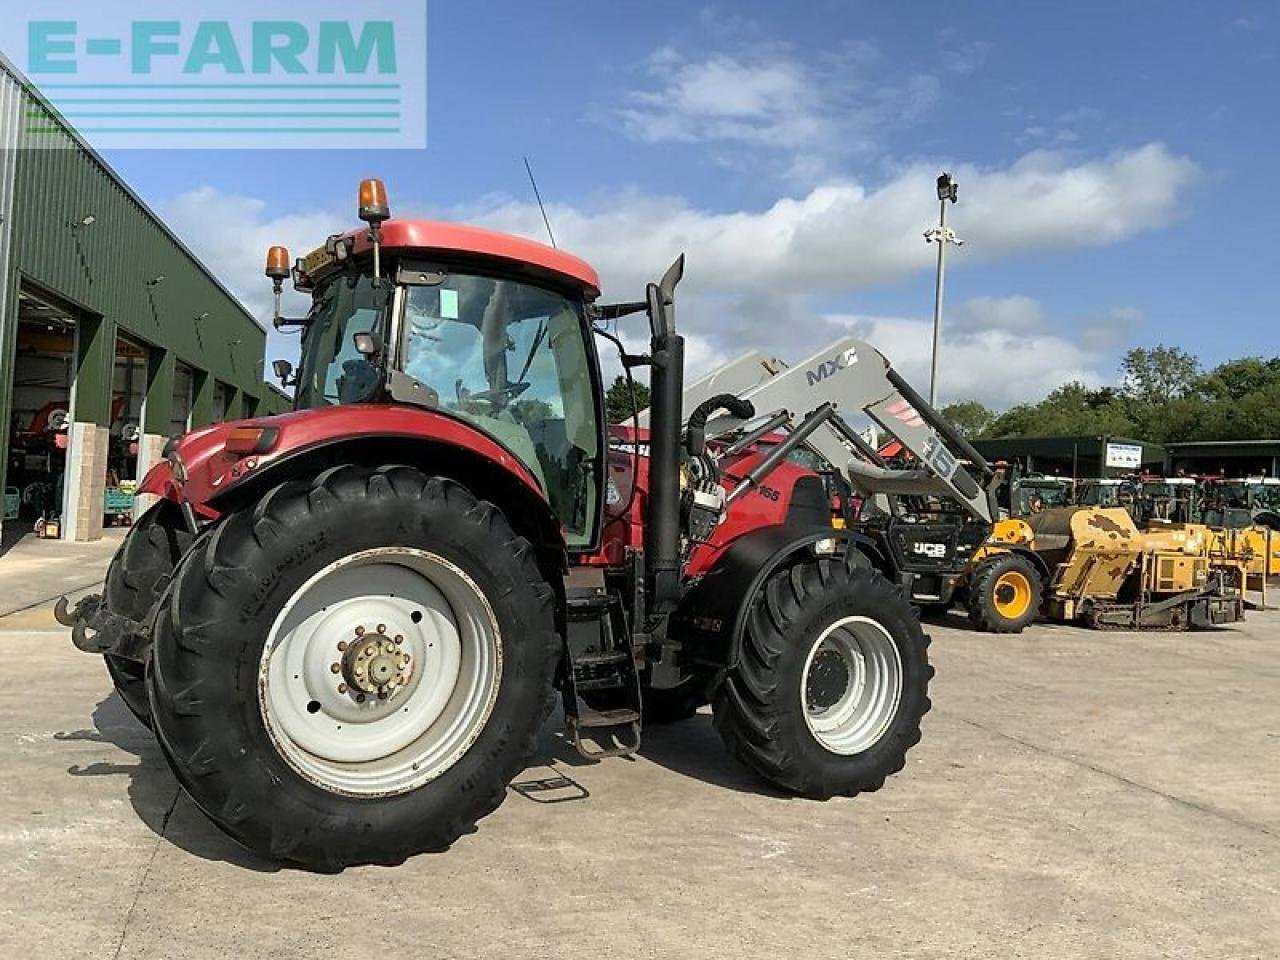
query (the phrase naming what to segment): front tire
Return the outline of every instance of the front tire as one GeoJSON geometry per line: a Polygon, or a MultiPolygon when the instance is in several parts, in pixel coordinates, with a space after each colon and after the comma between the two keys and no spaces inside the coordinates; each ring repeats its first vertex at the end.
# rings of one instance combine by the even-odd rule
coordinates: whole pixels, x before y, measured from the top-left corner
{"type": "Polygon", "coordinates": [[[906,752],[920,740],[920,721],[930,708],[928,685],[933,673],[927,657],[928,640],[914,610],[899,591],[879,574],[853,562],[849,560],[823,558],[798,564],[772,575],[754,600],[744,632],[739,659],[713,695],[714,723],[731,753],[772,784],[790,792],[818,799],[877,790],[888,776],[904,768],[906,752]]]}
{"type": "MultiPolygon", "coordinates": [[[[108,569],[104,587],[104,597],[108,611],[142,623],[147,622],[156,603],[162,595],[177,564],[190,546],[193,538],[186,528],[177,504],[162,499],[146,511],[132,526],[108,569]]],[[[144,663],[107,653],[104,657],[107,670],[118,693],[130,712],[148,728],[151,724],[144,663]]]]}
{"type": "Polygon", "coordinates": [[[444,849],[502,802],[508,781],[526,765],[552,703],[552,680],[561,645],[554,627],[554,592],[541,575],[528,542],[516,535],[500,511],[453,482],[401,466],[373,470],[349,466],[330,469],[310,482],[292,481],[269,491],[255,508],[232,514],[194,547],[158,620],[149,678],[155,730],[175,773],[195,802],[225,832],[260,855],[328,872],[361,863],[395,864],[418,852],[444,849]]]}
{"type": "Polygon", "coordinates": [[[1043,580],[1039,572],[1029,559],[1017,553],[1006,552],[997,554],[981,562],[972,575],[968,588],[967,607],[970,624],[979,630],[992,633],[1019,633],[1038,616],[1042,600],[1043,580]]]}

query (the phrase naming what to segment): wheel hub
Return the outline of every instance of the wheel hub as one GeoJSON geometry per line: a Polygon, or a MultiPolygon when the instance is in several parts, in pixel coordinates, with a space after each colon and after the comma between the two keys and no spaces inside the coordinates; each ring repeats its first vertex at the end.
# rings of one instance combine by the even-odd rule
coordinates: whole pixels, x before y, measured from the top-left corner
{"type": "Polygon", "coordinates": [[[386,700],[393,696],[410,681],[413,670],[413,657],[403,649],[404,637],[400,633],[388,637],[386,624],[380,624],[371,632],[363,625],[354,628],[355,640],[338,645],[343,654],[333,671],[342,675],[347,686],[360,694],[386,700]]]}
{"type": "Polygon", "coordinates": [[[313,575],[280,610],[264,648],[259,681],[259,703],[268,731],[279,753],[301,776],[328,790],[342,794],[386,796],[412,789],[450,767],[480,734],[497,695],[501,674],[500,636],[493,614],[481,589],[462,570],[440,556],[405,546],[371,549],[344,557],[313,575]]]}
{"type": "Polygon", "coordinates": [[[852,679],[850,669],[843,656],[835,649],[825,648],[819,650],[814,656],[806,682],[806,707],[810,713],[819,713],[827,709],[840,700],[847,690],[852,679]]]}

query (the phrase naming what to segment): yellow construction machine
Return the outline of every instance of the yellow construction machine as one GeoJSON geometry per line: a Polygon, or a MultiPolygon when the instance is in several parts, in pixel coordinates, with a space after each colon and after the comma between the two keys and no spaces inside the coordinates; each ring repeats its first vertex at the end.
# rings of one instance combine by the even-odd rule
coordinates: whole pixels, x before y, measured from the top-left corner
{"type": "Polygon", "coordinates": [[[1141,531],[1124,508],[1079,506],[1047,510],[1026,519],[1035,551],[1051,572],[1044,596],[1044,613],[1051,619],[1068,622],[1079,621],[1096,628],[1125,629],[1181,629],[1210,627],[1243,619],[1245,586],[1254,558],[1243,538],[1231,531],[1215,530],[1201,524],[1158,524],[1141,531]]]}

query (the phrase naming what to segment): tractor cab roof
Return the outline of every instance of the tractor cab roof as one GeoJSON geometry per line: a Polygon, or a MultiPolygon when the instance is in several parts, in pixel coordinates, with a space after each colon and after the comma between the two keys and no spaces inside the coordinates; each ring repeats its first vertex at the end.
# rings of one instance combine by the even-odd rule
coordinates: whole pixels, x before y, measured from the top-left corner
{"type": "MultiPolygon", "coordinates": [[[[551,275],[576,287],[582,288],[588,301],[599,295],[600,283],[596,270],[580,258],[541,243],[512,235],[473,226],[428,220],[390,219],[381,225],[381,239],[384,250],[461,254],[507,261],[512,266],[551,275]]],[[[349,232],[356,255],[371,249],[370,233],[366,228],[349,232]]]]}

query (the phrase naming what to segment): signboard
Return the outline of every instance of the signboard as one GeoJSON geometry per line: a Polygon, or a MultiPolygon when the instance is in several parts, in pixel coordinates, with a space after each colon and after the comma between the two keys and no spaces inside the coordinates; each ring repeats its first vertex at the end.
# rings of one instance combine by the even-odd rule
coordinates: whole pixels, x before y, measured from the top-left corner
{"type": "MultiPolygon", "coordinates": [[[[426,145],[426,4],[385,0],[320,0],[288,5],[236,0],[205,0],[198,4],[180,4],[167,0],[132,0],[128,3],[90,3],[83,0],[48,0],[9,11],[0,21],[0,48],[34,83],[52,107],[96,148],[423,149],[426,145]]],[[[50,108],[34,99],[24,104],[24,145],[42,148],[66,143],[50,108]]]]}
{"type": "Polygon", "coordinates": [[[1139,444],[1110,443],[1106,443],[1105,457],[1105,467],[1114,468],[1137,470],[1141,468],[1143,447],[1139,444]]]}

